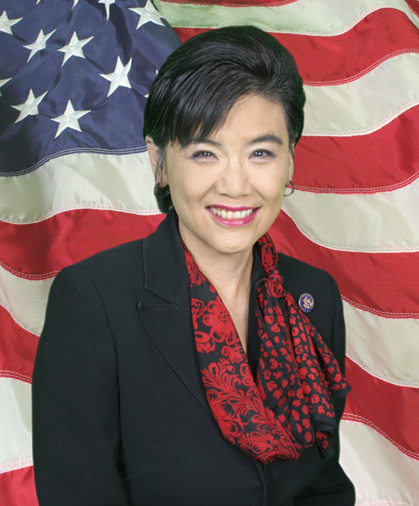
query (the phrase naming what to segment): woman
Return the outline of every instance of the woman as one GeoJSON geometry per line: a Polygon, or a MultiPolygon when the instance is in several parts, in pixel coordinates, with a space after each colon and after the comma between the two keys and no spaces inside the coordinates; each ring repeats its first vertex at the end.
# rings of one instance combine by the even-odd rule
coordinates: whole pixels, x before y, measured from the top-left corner
{"type": "Polygon", "coordinates": [[[349,388],[342,374],[345,346],[342,307],[336,284],[327,273],[276,252],[267,232],[277,216],[294,171],[294,148],[302,133],[305,93],[292,56],[273,37],[253,27],[229,27],[202,34],[188,41],[169,57],[152,86],[146,107],[144,132],[156,181],[156,197],[167,217],[151,237],[103,252],[60,272],[52,287],[34,372],[34,466],[40,506],[211,505],[229,506],[266,505],[354,505],[354,488],[339,465],[338,424],[349,388]]]}

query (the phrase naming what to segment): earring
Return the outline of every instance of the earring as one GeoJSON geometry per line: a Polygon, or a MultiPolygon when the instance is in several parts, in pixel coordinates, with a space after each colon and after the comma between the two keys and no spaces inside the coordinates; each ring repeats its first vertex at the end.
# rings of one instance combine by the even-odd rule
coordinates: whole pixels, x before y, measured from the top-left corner
{"type": "Polygon", "coordinates": [[[290,191],[287,193],[284,192],[284,197],[288,197],[294,193],[295,189],[295,187],[293,181],[289,181],[289,182],[286,186],[286,188],[290,188],[290,191]]]}
{"type": "MultiPolygon", "coordinates": [[[[154,192],[155,196],[158,196],[159,192],[159,190],[164,188],[159,187],[163,176],[163,166],[164,160],[165,150],[161,150],[158,161],[156,167],[155,176],[155,180],[156,182],[154,188],[154,192]]],[[[164,193],[161,197],[162,199],[166,199],[170,194],[170,189],[168,185],[165,187],[165,191],[164,193]]]]}
{"type": "MultiPolygon", "coordinates": [[[[156,197],[159,193],[159,190],[164,189],[160,187],[160,183],[158,182],[157,181],[154,187],[154,193],[156,197]]],[[[168,185],[165,188],[165,191],[163,195],[162,196],[163,199],[167,198],[170,194],[170,189],[168,185]]]]}

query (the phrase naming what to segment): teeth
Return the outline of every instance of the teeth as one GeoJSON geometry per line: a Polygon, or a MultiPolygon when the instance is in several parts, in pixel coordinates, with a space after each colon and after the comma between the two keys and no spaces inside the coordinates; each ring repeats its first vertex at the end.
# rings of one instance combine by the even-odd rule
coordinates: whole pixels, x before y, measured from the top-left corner
{"type": "Polygon", "coordinates": [[[223,219],[230,220],[238,219],[242,219],[248,217],[253,211],[253,209],[244,210],[240,211],[225,211],[227,210],[211,207],[211,211],[215,214],[223,219]]]}

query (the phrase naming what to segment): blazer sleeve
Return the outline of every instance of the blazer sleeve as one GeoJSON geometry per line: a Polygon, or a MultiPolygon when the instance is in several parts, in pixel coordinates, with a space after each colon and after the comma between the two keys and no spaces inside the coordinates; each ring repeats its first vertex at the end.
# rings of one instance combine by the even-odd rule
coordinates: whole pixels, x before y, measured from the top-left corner
{"type": "MultiPolygon", "coordinates": [[[[355,490],[353,484],[346,475],[339,463],[340,445],[340,441],[339,432],[337,432],[334,444],[334,454],[327,460],[321,473],[313,485],[294,498],[294,506],[353,506],[355,503],[355,490]]],[[[333,278],[327,273],[332,290],[334,303],[333,330],[331,349],[338,361],[343,373],[345,370],[345,327],[343,313],[343,306],[339,291],[333,278]]],[[[343,413],[345,405],[345,398],[335,400],[335,411],[337,419],[339,423],[343,413]]]]}
{"type": "Polygon", "coordinates": [[[106,314],[98,291],[87,273],[79,266],[73,266],[61,271],[53,282],[47,307],[46,319],[36,358],[33,379],[33,447],[35,482],[40,506],[115,506],[128,506],[129,502],[123,484],[119,470],[119,400],[115,349],[106,314]]]}

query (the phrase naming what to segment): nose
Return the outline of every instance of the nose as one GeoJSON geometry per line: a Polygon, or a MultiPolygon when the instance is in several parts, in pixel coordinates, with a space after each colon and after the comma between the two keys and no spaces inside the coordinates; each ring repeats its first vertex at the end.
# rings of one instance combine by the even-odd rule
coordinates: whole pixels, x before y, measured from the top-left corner
{"type": "Polygon", "coordinates": [[[250,186],[249,171],[247,166],[241,161],[236,159],[234,160],[229,160],[224,167],[217,182],[217,189],[220,194],[226,195],[232,198],[236,198],[244,195],[248,195],[250,191],[250,186]]]}

